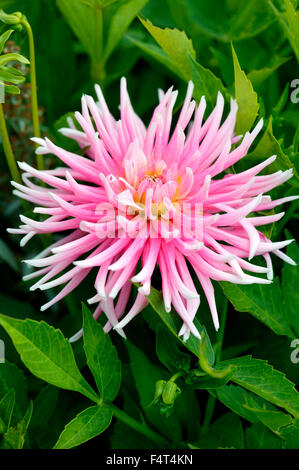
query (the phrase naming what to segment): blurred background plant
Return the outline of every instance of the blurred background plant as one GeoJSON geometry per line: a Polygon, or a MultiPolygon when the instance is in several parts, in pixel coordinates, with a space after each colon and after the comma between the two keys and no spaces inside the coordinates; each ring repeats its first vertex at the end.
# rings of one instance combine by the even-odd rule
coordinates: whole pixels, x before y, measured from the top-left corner
{"type": "MultiPolygon", "coordinates": [[[[229,96],[237,97],[239,104],[238,131],[243,134],[260,116],[265,118],[264,130],[248,157],[237,165],[236,170],[243,169],[274,154],[278,156],[270,171],[293,167],[295,175],[287,184],[275,190],[276,198],[298,194],[299,122],[299,94],[291,84],[299,75],[299,17],[297,0],[156,0],[0,0],[0,7],[8,14],[21,12],[12,25],[2,14],[0,69],[0,81],[5,83],[4,108],[7,132],[0,121],[2,140],[14,180],[19,178],[13,158],[35,164],[34,149],[28,138],[39,132],[36,120],[38,115],[42,134],[47,134],[59,144],[75,152],[74,144],[58,133],[58,129],[65,126],[67,117],[79,108],[82,93],[94,94],[94,82],[100,83],[114,115],[118,114],[120,76],[126,75],[133,106],[147,123],[157,100],[157,89],[173,85],[182,92],[191,78],[195,84],[195,99],[205,94],[210,110],[219,90],[225,95],[228,110],[229,96]],[[35,91],[31,28],[34,36],[38,103],[34,101],[35,91]],[[13,54],[6,63],[7,54],[13,54]]],[[[1,447],[38,447],[45,448],[75,446],[89,440],[85,446],[103,446],[117,448],[155,447],[230,448],[299,448],[299,394],[286,378],[298,385],[298,365],[291,362],[291,340],[299,337],[298,305],[298,270],[275,260],[275,269],[278,277],[272,286],[237,286],[224,283],[215,285],[222,327],[218,334],[214,333],[207,305],[203,299],[197,315],[200,323],[205,325],[205,342],[182,345],[175,333],[177,326],[161,307],[158,292],[152,293],[149,306],[128,328],[129,341],[124,342],[112,332],[111,336],[122,365],[121,386],[116,399],[112,426],[99,438],[90,439],[104,430],[111,420],[109,412],[98,415],[99,403],[84,415],[88,399],[57,387],[46,377],[37,374],[27,357],[21,361],[10,338],[17,345],[14,329],[3,319],[0,335],[6,346],[6,363],[0,366],[0,432],[3,436],[1,447]],[[94,414],[95,429],[83,438],[75,437],[76,422],[58,439],[65,425],[80,412],[79,424],[94,414]],[[11,409],[11,416],[3,415],[3,409],[11,409]],[[33,414],[28,400],[33,399],[33,414]],[[253,360],[243,354],[253,354],[253,360]]],[[[79,289],[46,313],[40,313],[39,308],[54,292],[31,292],[21,278],[29,269],[20,260],[34,256],[42,247],[42,239],[38,237],[23,248],[18,247],[16,237],[7,236],[6,228],[18,226],[18,214],[25,209],[12,193],[7,162],[3,153],[0,163],[0,211],[1,313],[20,319],[45,320],[69,337],[82,326],[81,299],[92,295],[92,280],[89,276],[79,289]]],[[[299,203],[295,201],[286,206],[286,215],[268,234],[274,239],[287,233],[296,239],[298,233],[299,203]]],[[[81,340],[72,347],[83,376],[94,385],[81,340]]],[[[42,163],[47,169],[57,166],[56,157],[46,155],[42,163]]],[[[289,246],[288,254],[299,262],[298,245],[289,246]]],[[[113,366],[117,378],[119,373],[116,359],[113,366]]],[[[51,337],[52,329],[44,333],[51,337]]]]}

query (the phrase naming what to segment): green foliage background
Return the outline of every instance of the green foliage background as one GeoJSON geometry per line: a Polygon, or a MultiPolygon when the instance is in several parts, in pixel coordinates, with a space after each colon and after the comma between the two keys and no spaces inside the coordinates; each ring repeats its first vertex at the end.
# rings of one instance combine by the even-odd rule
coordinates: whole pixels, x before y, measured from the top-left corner
{"type": "MultiPolygon", "coordinates": [[[[0,363],[0,448],[72,448],[78,446],[116,448],[191,448],[282,449],[299,447],[299,394],[295,387],[299,378],[299,362],[291,361],[299,336],[299,276],[297,268],[274,259],[276,277],[272,285],[238,286],[226,283],[215,283],[222,328],[215,334],[204,295],[197,316],[197,325],[203,335],[200,342],[193,336],[184,344],[177,336],[179,321],[172,311],[169,315],[163,308],[159,290],[152,289],[147,309],[127,327],[128,340],[124,341],[114,333],[105,335],[88,310],[80,301],[92,295],[91,276],[75,292],[45,313],[39,313],[39,306],[54,296],[56,290],[30,293],[28,285],[21,280],[28,269],[21,261],[34,255],[43,248],[41,237],[22,248],[18,246],[16,238],[8,235],[5,228],[18,226],[18,214],[24,209],[12,194],[4,155],[0,162],[0,255],[1,269],[0,302],[0,337],[5,343],[5,363],[0,363]],[[81,327],[83,320],[84,338],[71,346],[67,339],[81,327]]],[[[120,76],[126,75],[132,101],[138,114],[147,122],[157,101],[157,89],[175,85],[183,94],[188,80],[194,80],[196,100],[204,93],[210,110],[214,105],[218,89],[225,95],[228,109],[230,95],[236,97],[239,104],[237,131],[244,134],[260,116],[266,121],[263,130],[251,153],[236,166],[236,171],[244,169],[274,154],[278,156],[270,171],[284,170],[293,166],[295,177],[272,193],[277,198],[298,194],[299,122],[298,68],[299,48],[299,15],[296,0],[92,0],[0,0],[0,5],[6,12],[23,11],[32,27],[35,36],[39,104],[45,109],[42,132],[55,139],[58,144],[70,148],[70,143],[56,131],[65,124],[67,115],[80,108],[81,93],[93,94],[93,83],[100,82],[113,113],[118,114],[120,76]]],[[[6,109],[7,124],[17,152],[30,163],[34,163],[34,149],[27,143],[32,132],[21,85],[21,99],[6,109]]],[[[266,233],[274,240],[285,237],[297,238],[298,201],[287,204],[285,217],[266,233]]],[[[12,37],[20,47],[22,55],[28,57],[26,35],[16,32],[12,37]]],[[[288,249],[288,254],[299,263],[299,248],[294,242],[288,249]]],[[[50,168],[56,165],[54,157],[47,156],[44,163],[50,168]]]]}

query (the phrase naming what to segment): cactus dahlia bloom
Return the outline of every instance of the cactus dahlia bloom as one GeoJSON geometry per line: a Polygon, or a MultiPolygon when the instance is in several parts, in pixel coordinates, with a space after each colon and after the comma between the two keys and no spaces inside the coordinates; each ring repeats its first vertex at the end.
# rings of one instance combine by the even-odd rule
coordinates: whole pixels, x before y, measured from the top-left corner
{"type": "Polygon", "coordinates": [[[34,213],[48,216],[43,222],[20,215],[22,223],[19,229],[10,229],[11,233],[23,234],[22,246],[35,234],[63,232],[64,236],[33,259],[25,262],[39,269],[24,279],[41,278],[30,288],[43,290],[65,284],[61,291],[49,302],[42,306],[41,310],[47,309],[76,288],[92,269],[95,273],[95,295],[88,302],[97,304],[94,314],[95,319],[103,312],[107,316],[106,332],[113,328],[124,336],[122,328],[146,306],[154,270],[160,276],[165,309],[170,312],[172,306],[183,321],[180,333],[185,341],[191,333],[200,337],[193,321],[200,304],[200,297],[193,280],[197,276],[209,304],[215,328],[219,327],[214,294],[211,280],[224,281],[241,284],[270,283],[272,278],[271,252],[288,262],[294,262],[280,250],[292,241],[270,242],[257,227],[279,220],[284,214],[258,215],[259,211],[266,211],[294,198],[290,197],[272,201],[270,195],[263,195],[292,177],[292,170],[261,175],[261,171],[275,160],[275,155],[248,170],[236,174],[229,171],[230,167],[244,157],[263,124],[262,120],[242,137],[233,135],[238,105],[232,99],[230,113],[221,124],[225,100],[219,92],[215,108],[204,122],[206,103],[203,96],[198,106],[192,99],[193,83],[189,83],[185,100],[176,123],[171,131],[173,109],[178,91],[159,92],[159,103],[147,128],[132,108],[124,77],[121,81],[120,119],[116,120],[110,113],[99,86],[95,86],[98,104],[89,96],[82,96],[82,113],[74,113],[78,126],[69,118],[69,128],[61,129],[62,134],[76,141],[84,153],[84,157],[57,146],[47,138],[34,138],[38,154],[54,154],[64,164],[56,169],[39,171],[25,163],[18,163],[23,172],[23,185],[13,182],[15,194],[35,204],[34,213]],[[132,281],[138,284],[138,294],[130,309],[126,309],[132,288],[132,281]],[[265,266],[253,264],[249,261],[256,255],[264,256],[265,266]],[[35,180],[41,180],[44,184],[39,186],[35,180]],[[264,272],[266,279],[260,276],[264,272]]]}

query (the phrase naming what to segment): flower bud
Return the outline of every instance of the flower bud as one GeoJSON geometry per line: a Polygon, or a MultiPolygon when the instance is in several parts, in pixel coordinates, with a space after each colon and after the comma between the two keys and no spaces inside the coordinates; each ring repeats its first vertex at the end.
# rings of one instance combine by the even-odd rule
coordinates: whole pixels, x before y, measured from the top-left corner
{"type": "Polygon", "coordinates": [[[169,405],[173,405],[174,402],[177,397],[181,392],[181,389],[177,386],[175,382],[171,381],[168,381],[165,385],[163,389],[162,396],[163,403],[169,405]]]}

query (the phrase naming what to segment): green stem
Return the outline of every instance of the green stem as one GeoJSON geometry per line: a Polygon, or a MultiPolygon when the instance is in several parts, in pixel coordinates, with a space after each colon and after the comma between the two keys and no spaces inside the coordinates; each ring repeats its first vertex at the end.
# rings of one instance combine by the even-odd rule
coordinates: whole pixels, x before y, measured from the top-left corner
{"type": "Polygon", "coordinates": [[[157,444],[169,447],[170,443],[163,437],[152,430],[145,424],[139,422],[130,416],[129,415],[112,404],[110,404],[113,411],[115,417],[125,424],[146,437],[150,439],[157,444]]]}
{"type": "Polygon", "coordinates": [[[17,166],[16,163],[14,155],[10,142],[6,124],[2,105],[0,102],[0,129],[4,151],[9,168],[11,175],[13,180],[21,184],[21,180],[19,171],[17,166]]]}
{"type": "MultiPolygon", "coordinates": [[[[228,300],[225,298],[225,302],[221,317],[221,325],[218,334],[218,339],[216,347],[216,365],[221,359],[222,349],[224,337],[226,323],[228,306],[228,300]]],[[[202,433],[206,432],[209,426],[213,416],[216,402],[216,398],[210,394],[207,402],[204,419],[202,427],[202,433]]]]}
{"type": "MultiPolygon", "coordinates": [[[[31,97],[32,119],[34,134],[35,137],[40,137],[39,112],[37,94],[36,72],[35,55],[35,51],[33,34],[32,29],[30,25],[25,18],[22,23],[26,29],[28,37],[29,46],[30,68],[31,97]]],[[[44,168],[42,155],[37,155],[37,161],[38,169],[41,170],[44,168]]]]}
{"type": "Polygon", "coordinates": [[[186,372],[180,371],[176,372],[169,380],[169,382],[174,382],[180,377],[186,374],[184,373],[186,372]]]}

